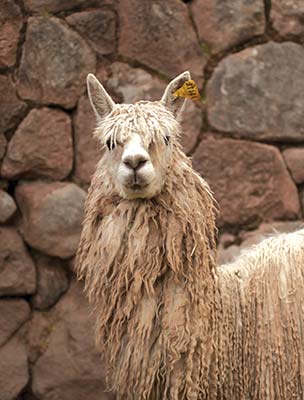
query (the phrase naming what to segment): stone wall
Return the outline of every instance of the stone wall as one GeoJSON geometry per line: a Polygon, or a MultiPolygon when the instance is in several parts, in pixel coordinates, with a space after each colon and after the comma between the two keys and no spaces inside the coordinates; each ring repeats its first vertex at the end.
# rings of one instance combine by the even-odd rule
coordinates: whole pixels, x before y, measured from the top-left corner
{"type": "Polygon", "coordinates": [[[85,90],[85,78],[88,72],[96,73],[116,101],[132,102],[141,99],[159,99],[168,80],[188,68],[203,91],[204,102],[189,103],[183,124],[184,132],[182,142],[195,167],[210,184],[220,205],[220,260],[228,260],[242,248],[268,233],[274,227],[279,230],[292,230],[301,224],[304,195],[304,0],[192,0],[2,0],[0,6],[0,339],[0,400],[110,399],[111,395],[103,393],[102,366],[94,347],[92,323],[80,287],[73,277],[73,259],[80,233],[85,195],[95,165],[101,154],[91,135],[95,123],[85,90]]]}

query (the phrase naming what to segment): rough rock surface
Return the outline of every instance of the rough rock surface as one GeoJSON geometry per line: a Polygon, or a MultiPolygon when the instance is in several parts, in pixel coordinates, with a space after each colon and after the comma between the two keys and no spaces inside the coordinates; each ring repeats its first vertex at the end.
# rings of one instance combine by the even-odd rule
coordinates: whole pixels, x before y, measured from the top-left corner
{"type": "Polygon", "coordinates": [[[76,181],[85,184],[89,184],[98,161],[100,160],[102,153],[101,147],[97,140],[93,135],[96,124],[96,118],[89,101],[88,97],[84,94],[79,100],[76,114],[74,119],[75,141],[75,167],[74,172],[76,181]]]}
{"type": "Polygon", "coordinates": [[[16,132],[10,141],[8,147],[7,152],[2,164],[1,175],[9,179],[24,178],[49,178],[55,180],[59,180],[65,178],[69,173],[72,167],[73,157],[72,131],[70,118],[64,111],[46,108],[40,109],[33,109],[26,117],[19,126],[16,132]]]}
{"type": "MultiPolygon", "coordinates": [[[[97,163],[100,159],[103,153],[100,145],[97,140],[93,135],[94,130],[96,126],[96,117],[93,111],[87,96],[83,95],[79,100],[77,110],[73,119],[74,131],[75,162],[74,175],[75,181],[85,185],[89,184],[97,163]]],[[[107,88],[108,76],[107,70],[102,66],[97,68],[96,76],[102,84],[104,84],[107,88]]]]}
{"type": "Polygon", "coordinates": [[[1,161],[5,153],[6,149],[6,147],[7,143],[4,135],[0,132],[0,167],[1,165],[1,161]]]}
{"type": "Polygon", "coordinates": [[[263,220],[282,219],[295,219],[299,214],[300,210],[298,192],[288,172],[278,149],[272,146],[245,141],[226,139],[219,140],[212,138],[205,138],[194,153],[193,165],[209,183],[220,206],[220,224],[229,224],[234,225],[251,224],[256,225],[263,220]]]}
{"type": "Polygon", "coordinates": [[[202,110],[199,102],[196,103],[189,101],[186,102],[185,109],[181,123],[182,132],[180,140],[182,146],[185,153],[188,154],[193,150],[196,144],[203,124],[202,115],[202,110]]]}
{"type": "Polygon", "coordinates": [[[226,57],[217,67],[207,86],[208,116],[210,124],[219,131],[236,133],[242,137],[254,139],[304,141],[304,126],[303,122],[304,114],[304,50],[302,46],[290,42],[282,43],[270,43],[247,49],[239,53],[226,57]]]}
{"type": "Polygon", "coordinates": [[[54,17],[31,17],[28,21],[25,43],[23,49],[19,73],[19,77],[18,92],[22,98],[40,102],[44,104],[58,104],[69,109],[75,105],[80,94],[84,92],[85,88],[85,79],[88,73],[95,71],[95,56],[84,40],[66,24],[59,19],[54,17]]]}
{"type": "Polygon", "coordinates": [[[33,310],[30,321],[28,321],[26,326],[27,330],[26,341],[28,349],[28,355],[30,363],[34,364],[38,359],[45,351],[48,345],[48,339],[52,331],[57,319],[57,317],[54,306],[51,310],[41,311],[33,310]]]}
{"type": "Polygon", "coordinates": [[[12,0],[2,0],[1,3],[0,26],[0,68],[10,67],[14,65],[16,61],[17,48],[19,39],[19,34],[23,24],[22,19],[22,15],[19,6],[12,0]]]}
{"type": "Polygon", "coordinates": [[[97,7],[105,5],[113,4],[114,0],[77,0],[77,3],[75,3],[75,0],[24,0],[25,5],[26,9],[32,12],[41,13],[56,13],[62,11],[66,11],[74,8],[75,6],[80,7],[92,7],[96,6],[97,7]]]}
{"type": "Polygon", "coordinates": [[[113,97],[118,99],[117,101],[125,103],[134,103],[140,100],[149,100],[154,101],[160,99],[166,87],[166,83],[160,79],[152,76],[152,75],[141,68],[132,68],[127,64],[119,62],[116,62],[111,65],[110,72],[110,76],[107,80],[106,85],[110,93],[114,95],[113,97]]]}
{"type": "Polygon", "coordinates": [[[271,5],[271,13],[270,15],[273,26],[280,34],[285,35],[291,34],[296,35],[300,35],[304,33],[304,27],[303,23],[304,13],[304,4],[302,0],[272,0],[271,5]]]}
{"type": "Polygon", "coordinates": [[[12,338],[7,344],[0,348],[0,395],[1,400],[15,400],[27,384],[29,379],[26,348],[17,338],[12,338]]]}
{"type": "Polygon", "coordinates": [[[302,210],[304,210],[304,192],[303,188],[301,192],[300,190],[300,200],[301,202],[302,210]]]}
{"type": "Polygon", "coordinates": [[[96,52],[101,55],[111,54],[115,51],[116,43],[116,22],[115,13],[110,10],[104,10],[96,10],[84,11],[70,15],[66,19],[67,22],[84,37],[96,52]]]}
{"type": "Polygon", "coordinates": [[[14,200],[8,193],[3,190],[0,189],[0,224],[4,223],[10,219],[14,214],[17,208],[14,200]]]}
{"type": "Polygon", "coordinates": [[[16,332],[23,323],[29,319],[30,315],[30,308],[28,304],[25,300],[18,299],[1,299],[0,302],[0,347],[16,332]]]}
{"type": "Polygon", "coordinates": [[[34,308],[39,310],[46,309],[54,305],[65,292],[68,288],[69,284],[67,273],[64,268],[61,260],[54,258],[50,258],[42,255],[38,255],[34,258],[37,270],[37,288],[36,292],[31,299],[31,303],[34,308]]]}
{"type": "Polygon", "coordinates": [[[246,0],[231,0],[227,1],[219,0],[193,0],[190,4],[194,21],[196,25],[200,41],[207,44],[209,52],[215,53],[229,48],[244,42],[256,36],[264,33],[265,24],[264,9],[264,4],[263,0],[248,1],[246,0]]]}
{"type": "MultiPolygon", "coordinates": [[[[1,134],[5,132],[10,129],[14,128],[19,121],[25,113],[26,109],[26,105],[23,101],[19,100],[16,94],[16,89],[14,84],[10,76],[5,76],[0,75],[0,116],[1,114],[0,123],[0,149],[1,147],[1,134]]],[[[1,149],[0,152],[1,155],[1,149]]]]}
{"type": "Polygon", "coordinates": [[[0,296],[4,296],[27,295],[35,292],[36,284],[36,276],[35,267],[32,260],[29,255],[19,234],[12,228],[4,228],[0,228],[0,296]]]}
{"type": "Polygon", "coordinates": [[[63,258],[68,258],[73,256],[76,250],[81,230],[81,224],[83,216],[83,206],[86,193],[73,183],[50,183],[36,182],[34,183],[24,183],[19,185],[16,189],[16,196],[17,202],[22,214],[22,228],[25,240],[29,244],[34,248],[52,256],[63,258]]]}
{"type": "Polygon", "coordinates": [[[119,5],[120,29],[119,53],[126,57],[132,58],[166,75],[172,77],[190,68],[194,79],[202,79],[204,66],[206,61],[198,42],[188,13],[187,6],[178,0],[169,0],[165,1],[159,0],[151,2],[150,0],[120,0],[119,5]]]}
{"type": "Polygon", "coordinates": [[[288,168],[290,171],[293,178],[295,182],[299,184],[304,182],[304,148],[288,148],[283,151],[283,153],[282,153],[288,168]]]}
{"type": "MultiPolygon", "coordinates": [[[[90,313],[83,298],[82,290],[79,284],[74,283],[69,291],[55,307],[56,321],[48,331],[52,333],[46,338],[42,338],[42,354],[33,367],[33,391],[35,396],[40,399],[47,400],[52,400],[55,398],[62,400],[68,400],[72,399],[79,400],[87,399],[94,400],[104,400],[110,397],[103,393],[104,387],[102,380],[102,365],[100,357],[95,348],[93,336],[94,328],[94,321],[89,317],[90,313]]],[[[35,336],[35,348],[39,347],[39,337],[35,336]]],[[[43,337],[44,329],[40,329],[43,337]]],[[[46,325],[44,321],[39,323],[46,325]]]]}

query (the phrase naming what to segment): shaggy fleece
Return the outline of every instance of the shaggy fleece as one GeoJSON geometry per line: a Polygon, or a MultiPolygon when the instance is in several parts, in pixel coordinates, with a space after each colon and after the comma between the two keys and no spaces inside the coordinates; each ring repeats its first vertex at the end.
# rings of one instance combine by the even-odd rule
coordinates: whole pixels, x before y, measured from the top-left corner
{"type": "Polygon", "coordinates": [[[207,390],[208,382],[202,379],[210,368],[210,359],[213,352],[212,333],[216,325],[216,306],[215,243],[214,201],[207,185],[192,169],[186,156],[176,147],[173,154],[173,166],[169,171],[162,194],[150,200],[125,200],[111,194],[111,186],[99,167],[93,179],[87,200],[85,221],[77,257],[78,276],[85,281],[85,290],[90,300],[95,306],[97,343],[106,360],[110,386],[122,399],[178,399],[182,392],[184,398],[198,398],[199,393],[207,390]],[[180,183],[179,190],[175,188],[175,181],[180,183]]]}

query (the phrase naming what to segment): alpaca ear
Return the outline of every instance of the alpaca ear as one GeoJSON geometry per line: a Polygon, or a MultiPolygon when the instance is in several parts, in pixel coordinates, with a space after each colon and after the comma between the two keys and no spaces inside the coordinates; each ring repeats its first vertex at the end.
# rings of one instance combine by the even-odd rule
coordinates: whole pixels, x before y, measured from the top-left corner
{"type": "Polygon", "coordinates": [[[115,104],[110,96],[98,80],[93,74],[88,74],[87,79],[87,88],[90,102],[94,111],[96,115],[99,119],[104,117],[111,112],[115,104]]]}
{"type": "Polygon", "coordinates": [[[174,115],[177,118],[181,112],[183,108],[186,99],[184,98],[174,96],[175,91],[181,87],[186,81],[191,79],[191,76],[189,71],[185,71],[170,82],[166,88],[164,93],[161,99],[161,101],[174,115]]]}

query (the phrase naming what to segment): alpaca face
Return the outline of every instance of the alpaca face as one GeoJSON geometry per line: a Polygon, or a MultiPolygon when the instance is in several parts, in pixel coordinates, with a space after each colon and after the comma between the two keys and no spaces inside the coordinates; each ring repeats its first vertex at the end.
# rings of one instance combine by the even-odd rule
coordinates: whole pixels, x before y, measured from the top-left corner
{"type": "Polygon", "coordinates": [[[166,173],[171,164],[172,152],[177,143],[180,126],[177,120],[183,104],[185,100],[173,97],[173,94],[186,80],[190,79],[190,74],[186,72],[174,79],[168,86],[161,100],[156,102],[140,101],[134,104],[115,104],[103,87],[92,74],[88,76],[88,90],[91,103],[97,117],[97,127],[94,133],[107,150],[99,166],[107,172],[107,177],[118,195],[126,199],[151,198],[160,193],[166,178],[166,173]]]}
{"type": "Polygon", "coordinates": [[[105,164],[107,166],[111,181],[114,183],[117,192],[123,197],[128,199],[143,198],[151,198],[161,191],[164,181],[166,175],[166,171],[170,163],[171,149],[169,142],[164,141],[168,139],[163,139],[164,143],[156,146],[154,142],[145,143],[144,137],[140,133],[134,132],[127,137],[124,141],[118,141],[107,149],[107,153],[104,158],[105,164]]]}

